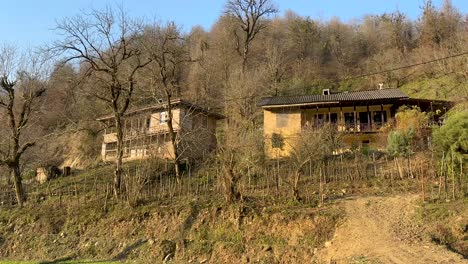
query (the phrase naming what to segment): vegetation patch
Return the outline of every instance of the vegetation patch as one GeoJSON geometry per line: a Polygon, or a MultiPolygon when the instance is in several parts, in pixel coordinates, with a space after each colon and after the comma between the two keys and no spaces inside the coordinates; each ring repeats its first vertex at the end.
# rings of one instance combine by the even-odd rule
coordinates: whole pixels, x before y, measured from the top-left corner
{"type": "Polygon", "coordinates": [[[449,202],[431,203],[426,204],[419,209],[419,216],[425,224],[427,234],[433,242],[443,245],[452,250],[462,255],[466,258],[468,258],[468,217],[467,219],[468,209],[466,206],[467,200],[466,198],[461,200],[449,202]]]}

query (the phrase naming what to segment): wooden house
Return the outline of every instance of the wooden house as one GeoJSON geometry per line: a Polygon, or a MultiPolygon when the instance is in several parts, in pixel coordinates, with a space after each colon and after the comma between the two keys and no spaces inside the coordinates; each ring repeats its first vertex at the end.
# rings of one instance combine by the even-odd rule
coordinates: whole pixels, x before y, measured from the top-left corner
{"type": "Polygon", "coordinates": [[[272,158],[289,156],[295,138],[305,128],[313,127],[317,128],[326,123],[330,123],[340,132],[344,133],[343,139],[346,144],[351,145],[373,144],[377,142],[385,128],[393,119],[398,108],[404,105],[420,107],[422,111],[434,112],[433,118],[434,122],[451,107],[452,103],[446,101],[418,99],[410,98],[398,89],[382,89],[351,92],[332,93],[327,89],[320,95],[306,95],[282,97],[274,97],[262,98],[259,103],[263,110],[264,123],[265,149],[268,156],[272,158]],[[284,143],[280,146],[276,145],[275,141],[279,136],[284,143]]]}
{"type": "MultiPolygon", "coordinates": [[[[174,149],[171,143],[168,125],[168,119],[167,104],[162,102],[156,104],[128,110],[123,119],[124,155],[124,161],[147,158],[153,156],[165,159],[174,159],[174,149]]],[[[201,158],[206,154],[216,148],[216,121],[224,117],[213,112],[208,109],[181,99],[171,101],[173,120],[172,124],[177,136],[177,141],[182,160],[195,160],[201,158]]],[[[106,127],[103,139],[101,155],[103,161],[110,161],[115,160],[117,151],[117,135],[115,129],[113,116],[109,115],[99,118],[98,120],[105,123],[106,127]]]]}

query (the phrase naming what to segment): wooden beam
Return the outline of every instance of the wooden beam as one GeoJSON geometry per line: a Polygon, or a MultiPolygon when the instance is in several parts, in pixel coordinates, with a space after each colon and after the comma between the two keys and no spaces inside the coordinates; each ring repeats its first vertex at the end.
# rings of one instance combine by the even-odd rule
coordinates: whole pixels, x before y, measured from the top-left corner
{"type": "MultiPolygon", "coordinates": [[[[342,106],[340,106],[340,122],[339,122],[342,127],[342,128],[345,127],[345,123],[344,119],[343,114],[342,106]]],[[[346,129],[346,128],[344,129],[345,131],[346,129]]]]}
{"type": "Polygon", "coordinates": [[[369,108],[369,106],[367,103],[367,110],[368,122],[367,126],[368,124],[368,130],[371,131],[372,131],[372,125],[371,116],[369,108]]]}
{"type": "Polygon", "coordinates": [[[356,107],[357,106],[353,105],[354,111],[353,110],[354,116],[354,132],[358,131],[357,130],[357,120],[356,111],[356,107]]]}
{"type": "Polygon", "coordinates": [[[381,104],[381,124],[382,128],[385,122],[384,117],[384,111],[383,104],[381,104]]]}

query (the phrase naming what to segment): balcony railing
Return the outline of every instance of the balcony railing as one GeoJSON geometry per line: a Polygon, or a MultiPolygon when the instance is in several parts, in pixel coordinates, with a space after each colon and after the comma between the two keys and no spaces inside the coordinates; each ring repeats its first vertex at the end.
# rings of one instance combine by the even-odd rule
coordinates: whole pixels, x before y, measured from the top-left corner
{"type": "MultiPolygon", "coordinates": [[[[350,122],[350,123],[341,124],[339,123],[331,123],[332,127],[336,129],[341,132],[379,132],[381,129],[386,123],[379,122],[365,123],[361,123],[355,124],[350,122]]],[[[326,124],[328,124],[329,123],[317,124],[317,123],[313,125],[313,128],[317,129],[322,127],[326,124]]],[[[306,128],[310,126],[305,125],[302,127],[306,128]]]]}

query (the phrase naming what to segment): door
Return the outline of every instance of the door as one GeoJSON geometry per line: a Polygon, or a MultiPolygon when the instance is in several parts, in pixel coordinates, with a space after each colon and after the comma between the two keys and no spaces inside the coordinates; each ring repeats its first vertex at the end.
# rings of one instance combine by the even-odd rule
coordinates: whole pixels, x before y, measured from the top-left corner
{"type": "Polygon", "coordinates": [[[360,131],[368,131],[370,130],[369,117],[368,112],[359,112],[360,127],[360,131]]]}

